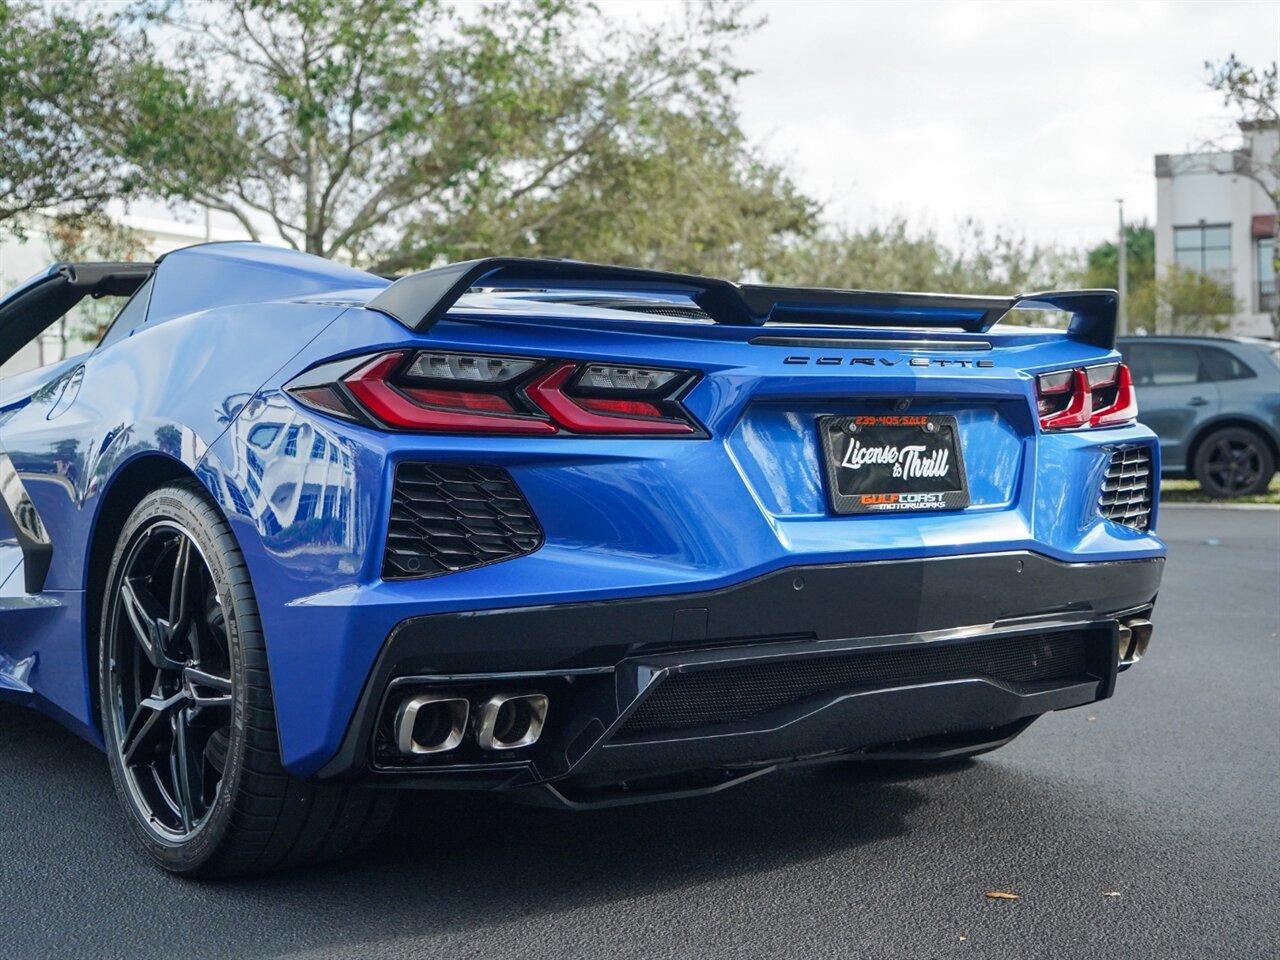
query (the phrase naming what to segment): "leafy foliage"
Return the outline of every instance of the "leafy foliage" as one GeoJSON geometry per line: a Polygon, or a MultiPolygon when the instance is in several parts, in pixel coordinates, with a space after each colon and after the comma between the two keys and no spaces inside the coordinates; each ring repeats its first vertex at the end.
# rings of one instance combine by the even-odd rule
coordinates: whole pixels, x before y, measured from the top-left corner
{"type": "MultiPolygon", "coordinates": [[[[1145,223],[1125,226],[1126,269],[1128,289],[1132,295],[1155,279],[1156,269],[1155,242],[1155,230],[1145,223]]],[[[1106,241],[1089,249],[1085,254],[1086,263],[1080,282],[1083,287],[1116,289],[1119,285],[1119,244],[1114,241],[1106,241]]]]}
{"type": "MultiPolygon", "coordinates": [[[[466,6],[435,0],[137,0],[131,7],[39,5],[28,0],[0,0],[0,226],[14,231],[36,211],[53,209],[52,241],[58,256],[128,258],[137,242],[100,215],[105,200],[143,195],[201,203],[232,214],[255,237],[267,226],[300,249],[385,271],[402,271],[491,253],[572,257],[786,283],[969,293],[1029,291],[1073,284],[1114,288],[1118,282],[1116,243],[1099,244],[1083,258],[967,221],[953,243],[897,219],[860,228],[822,227],[820,206],[797,189],[784,167],[763,158],[741,129],[732,95],[743,73],[732,57],[735,44],[757,27],[741,0],[700,3],[663,22],[622,20],[581,0],[498,0],[466,6]]],[[[1126,232],[1131,319],[1150,330],[1220,330],[1235,303],[1215,280],[1176,270],[1156,281],[1153,230],[1143,223],[1126,232]]],[[[1209,67],[1211,85],[1246,124],[1276,125],[1277,67],[1255,70],[1233,56],[1209,67]]],[[[1239,154],[1237,166],[1276,196],[1280,158],[1239,154]]]]}
{"type": "Polygon", "coordinates": [[[1242,122],[1267,122],[1274,123],[1280,121],[1280,111],[1277,106],[1278,96],[1280,92],[1280,71],[1275,60],[1260,71],[1243,63],[1232,53],[1222,62],[1205,61],[1205,67],[1210,73],[1208,84],[1210,88],[1222,94],[1224,106],[1235,108],[1242,122]]]}
{"type": "Polygon", "coordinates": [[[22,0],[0,0],[0,225],[13,232],[23,231],[23,217],[56,204],[66,214],[96,210],[109,198],[128,194],[136,184],[132,178],[122,175],[116,160],[96,143],[66,106],[91,96],[106,34],[101,25],[46,11],[22,0]]]}
{"type": "MultiPolygon", "coordinates": [[[[1154,230],[1144,223],[1126,226],[1125,234],[1128,282],[1127,310],[1130,327],[1139,332],[1169,334],[1211,334],[1224,332],[1230,326],[1230,317],[1240,308],[1229,287],[1221,278],[1171,264],[1166,271],[1157,277],[1154,230]]],[[[1086,251],[1086,265],[1080,280],[1082,286],[1115,289],[1118,285],[1118,243],[1109,240],[1086,251]]]]}
{"type": "Polygon", "coordinates": [[[431,0],[176,0],[146,3],[117,25],[133,61],[118,64],[111,103],[86,114],[85,123],[130,162],[148,171],[157,192],[230,212],[256,237],[264,220],[296,248],[392,271],[497,251],[559,256],[577,255],[672,267],[715,266],[735,274],[765,259],[786,236],[813,230],[816,210],[778,167],[756,160],[738,125],[731,94],[742,73],[731,61],[732,42],[754,28],[737,2],[690,7],[683,18],[648,26],[620,23],[575,0],[517,0],[462,7],[431,0]],[[172,50],[165,68],[143,54],[148,34],[164,37],[172,50]]]}
{"type": "Polygon", "coordinates": [[[960,240],[951,246],[941,241],[933,231],[913,232],[902,217],[862,230],[836,230],[799,242],[763,273],[772,282],[824,286],[981,294],[1027,292],[1061,286],[1078,269],[1070,255],[1051,247],[1036,245],[1017,235],[999,232],[991,233],[972,220],[960,224],[960,240]]]}
{"type": "Polygon", "coordinates": [[[1230,287],[1215,277],[1170,263],[1166,271],[1134,292],[1129,299],[1128,306],[1131,326],[1136,330],[1159,334],[1216,334],[1228,330],[1231,316],[1239,311],[1241,306],[1234,297],[1230,287]]]}

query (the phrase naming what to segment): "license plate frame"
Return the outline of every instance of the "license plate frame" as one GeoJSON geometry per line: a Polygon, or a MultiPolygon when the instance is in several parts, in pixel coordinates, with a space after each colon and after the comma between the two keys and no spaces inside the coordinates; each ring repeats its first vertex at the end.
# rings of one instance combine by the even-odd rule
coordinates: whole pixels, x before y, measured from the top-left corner
{"type": "Polygon", "coordinates": [[[971,504],[956,416],[923,414],[855,414],[818,417],[818,426],[830,508],[837,515],[932,512],[963,509],[971,504]]]}

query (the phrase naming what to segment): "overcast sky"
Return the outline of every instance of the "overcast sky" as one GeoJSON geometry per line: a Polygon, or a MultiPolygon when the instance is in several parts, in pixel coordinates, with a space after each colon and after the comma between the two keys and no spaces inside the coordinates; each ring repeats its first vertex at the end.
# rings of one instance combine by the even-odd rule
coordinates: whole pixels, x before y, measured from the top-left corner
{"type": "Polygon", "coordinates": [[[770,22],[741,47],[741,63],[757,72],[740,86],[740,104],[744,126],[772,156],[786,160],[803,188],[828,202],[831,217],[856,225],[898,214],[948,234],[963,215],[1016,229],[1038,240],[1077,245],[1115,235],[1116,197],[1123,197],[1128,218],[1155,220],[1154,154],[1180,152],[1232,129],[1217,94],[1206,91],[1203,61],[1234,53],[1250,64],[1269,62],[1280,54],[1280,3],[1270,0],[1059,2],[819,2],[808,0],[764,0],[755,6],[770,22]]]}

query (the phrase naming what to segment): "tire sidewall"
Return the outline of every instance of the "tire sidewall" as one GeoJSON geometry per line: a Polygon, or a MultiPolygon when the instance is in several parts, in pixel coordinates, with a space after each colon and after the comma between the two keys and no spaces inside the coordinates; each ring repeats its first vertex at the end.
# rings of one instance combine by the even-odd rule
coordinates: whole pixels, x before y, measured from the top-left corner
{"type": "Polygon", "coordinates": [[[113,781],[131,827],[149,854],[168,870],[180,873],[195,871],[215,856],[226,836],[243,769],[246,730],[244,692],[248,689],[242,624],[248,611],[240,609],[247,602],[252,603],[252,595],[230,575],[233,564],[240,558],[227,556],[224,544],[234,546],[228,526],[216,509],[201,494],[187,487],[169,487],[148,495],[129,517],[113,551],[99,633],[98,682],[100,708],[99,715],[113,781]],[[170,520],[189,531],[209,570],[225,617],[233,685],[233,703],[226,766],[216,800],[206,819],[194,835],[179,843],[158,835],[145,825],[128,784],[116,741],[112,699],[109,679],[110,627],[120,604],[119,589],[125,557],[149,527],[161,520],[170,520]]]}
{"type": "Polygon", "coordinates": [[[1265,439],[1255,431],[1244,427],[1228,427],[1212,431],[1200,444],[1195,455],[1194,472],[1198,483],[1206,494],[1215,499],[1231,499],[1237,497],[1255,495],[1266,490],[1274,473],[1275,459],[1265,439]],[[1251,487],[1232,493],[1221,491],[1208,475],[1208,462],[1214,447],[1223,441],[1233,439],[1250,442],[1259,452],[1261,464],[1261,474],[1258,481],[1251,487]]]}

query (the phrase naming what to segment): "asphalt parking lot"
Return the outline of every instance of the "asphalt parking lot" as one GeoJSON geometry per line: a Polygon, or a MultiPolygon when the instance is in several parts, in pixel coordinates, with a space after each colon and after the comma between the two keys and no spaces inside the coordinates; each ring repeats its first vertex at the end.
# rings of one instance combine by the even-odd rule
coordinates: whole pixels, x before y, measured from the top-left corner
{"type": "Polygon", "coordinates": [[[1269,958],[1280,945],[1280,511],[1183,508],[1165,511],[1161,531],[1172,547],[1151,650],[1142,665],[1122,676],[1113,701],[1045,717],[1008,748],[940,775],[907,779],[845,768],[784,773],[714,796],[666,804],[577,814],[508,805],[487,797],[410,797],[385,840],[354,863],[234,883],[202,884],[170,879],[141,859],[128,837],[100,754],[43,718],[0,706],[0,957],[629,957],[772,956],[898,958],[1269,958]],[[1014,892],[1019,900],[987,900],[986,891],[1014,892]]]}

